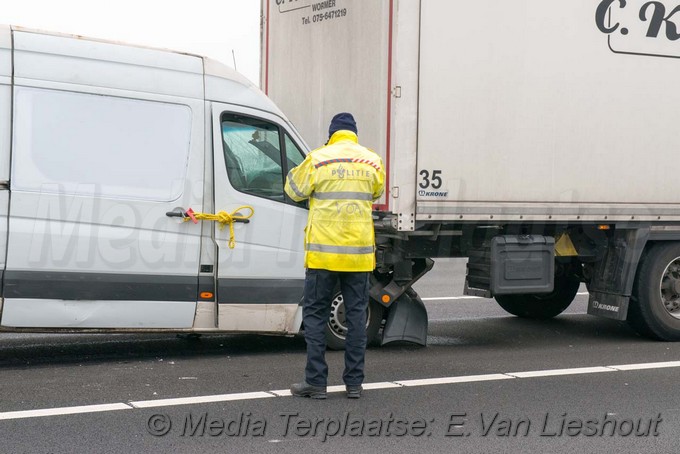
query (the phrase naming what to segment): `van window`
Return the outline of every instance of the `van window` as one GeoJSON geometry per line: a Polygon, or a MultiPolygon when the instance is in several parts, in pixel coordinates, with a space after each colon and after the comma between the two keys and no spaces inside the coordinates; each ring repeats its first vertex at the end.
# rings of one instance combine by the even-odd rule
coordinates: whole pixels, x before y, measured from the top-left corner
{"type": "Polygon", "coordinates": [[[285,170],[289,171],[294,167],[301,164],[306,157],[293,141],[287,133],[285,136],[285,144],[286,154],[288,161],[288,168],[285,170]]]}
{"type": "Polygon", "coordinates": [[[221,124],[225,161],[228,177],[232,186],[241,192],[283,202],[286,200],[283,189],[286,176],[289,170],[298,165],[304,160],[305,156],[289,135],[276,124],[257,118],[228,113],[224,113],[221,118],[221,124]],[[286,156],[286,160],[282,162],[282,156],[286,156]]]}
{"type": "Polygon", "coordinates": [[[20,87],[16,89],[15,98],[12,175],[12,190],[74,194],[94,186],[98,196],[116,198],[156,201],[173,201],[183,194],[190,147],[192,114],[189,106],[142,100],[41,89],[20,87]]]}

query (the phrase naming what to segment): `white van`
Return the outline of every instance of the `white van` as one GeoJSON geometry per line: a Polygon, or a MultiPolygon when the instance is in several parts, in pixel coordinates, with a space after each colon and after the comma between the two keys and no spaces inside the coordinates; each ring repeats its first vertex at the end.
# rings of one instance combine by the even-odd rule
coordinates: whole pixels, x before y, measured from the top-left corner
{"type": "Polygon", "coordinates": [[[222,64],[199,56],[0,25],[0,269],[2,273],[2,301],[0,305],[0,331],[132,331],[297,333],[301,324],[300,303],[304,286],[303,233],[308,211],[285,196],[282,183],[289,169],[303,161],[306,145],[278,108],[250,82],[222,64]],[[251,212],[242,206],[252,207],[254,214],[248,221],[234,224],[234,249],[230,248],[230,229],[215,222],[185,222],[180,213],[251,212]]]}

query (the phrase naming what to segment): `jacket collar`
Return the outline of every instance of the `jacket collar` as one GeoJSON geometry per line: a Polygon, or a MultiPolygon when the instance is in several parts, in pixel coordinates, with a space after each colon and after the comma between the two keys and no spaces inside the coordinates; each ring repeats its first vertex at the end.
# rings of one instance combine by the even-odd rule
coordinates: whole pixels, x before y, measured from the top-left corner
{"type": "Polygon", "coordinates": [[[356,134],[351,131],[347,130],[338,130],[331,136],[327,144],[327,145],[331,145],[339,142],[348,140],[354,143],[358,143],[358,138],[356,134]]]}

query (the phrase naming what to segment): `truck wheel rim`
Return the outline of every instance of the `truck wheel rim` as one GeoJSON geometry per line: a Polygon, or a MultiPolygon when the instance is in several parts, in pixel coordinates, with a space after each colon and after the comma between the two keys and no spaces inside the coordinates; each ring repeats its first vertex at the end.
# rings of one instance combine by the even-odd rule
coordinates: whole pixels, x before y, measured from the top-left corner
{"type": "Polygon", "coordinates": [[[666,310],[672,317],[680,319],[680,257],[677,257],[669,263],[661,277],[660,286],[660,295],[663,303],[666,310]]]}
{"type": "MultiPolygon", "coordinates": [[[[347,327],[346,316],[344,304],[344,299],[342,294],[338,294],[333,300],[331,304],[331,311],[328,325],[335,336],[343,339],[346,337],[348,328],[347,327]]],[[[366,324],[367,328],[370,320],[370,304],[367,310],[366,324]]]]}

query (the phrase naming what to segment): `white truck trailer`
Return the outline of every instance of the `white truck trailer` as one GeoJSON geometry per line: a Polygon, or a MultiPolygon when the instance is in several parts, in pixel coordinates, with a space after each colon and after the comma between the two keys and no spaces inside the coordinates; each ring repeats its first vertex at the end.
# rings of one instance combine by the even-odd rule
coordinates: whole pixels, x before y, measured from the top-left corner
{"type": "Polygon", "coordinates": [[[384,341],[401,338],[424,343],[425,310],[409,286],[432,266],[431,257],[469,257],[465,293],[492,297],[510,314],[545,319],[559,314],[572,302],[582,281],[590,291],[588,314],[628,321],[639,332],[661,340],[680,340],[680,193],[674,183],[680,145],[680,92],[677,87],[680,74],[679,0],[577,0],[569,2],[554,0],[481,1],[451,0],[262,0],[262,89],[280,107],[313,149],[326,141],[327,122],[335,112],[350,111],[357,118],[360,142],[380,153],[388,167],[388,191],[376,209],[378,267],[372,295],[388,307],[384,341]]]}

